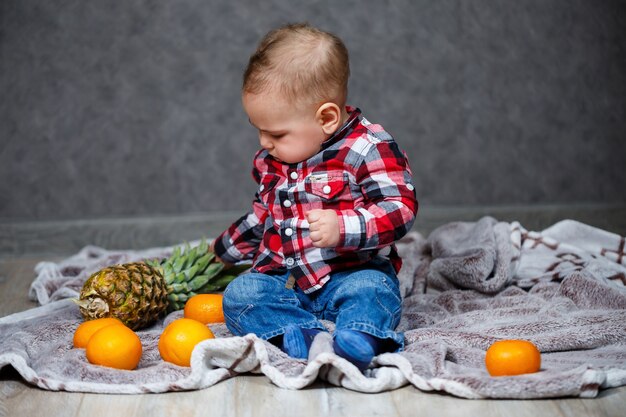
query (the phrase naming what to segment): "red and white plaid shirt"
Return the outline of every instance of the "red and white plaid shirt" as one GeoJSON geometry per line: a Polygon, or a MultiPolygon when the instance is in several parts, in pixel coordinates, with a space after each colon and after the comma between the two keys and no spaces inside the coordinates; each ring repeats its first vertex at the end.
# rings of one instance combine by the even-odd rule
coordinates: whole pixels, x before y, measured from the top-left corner
{"type": "Polygon", "coordinates": [[[397,272],[402,263],[393,244],[409,231],[414,221],[418,207],[410,169],[405,153],[398,147],[394,140],[380,125],[372,124],[363,117],[359,109],[348,107],[349,119],[333,136],[323,143],[320,152],[308,159],[296,164],[278,162],[263,149],[255,155],[252,174],[259,187],[250,211],[234,223],[215,240],[215,252],[224,261],[234,263],[241,260],[253,259],[253,268],[262,273],[272,272],[283,273],[289,270],[302,290],[309,293],[322,287],[332,272],[364,264],[378,254],[388,256],[397,272]],[[317,248],[312,245],[305,213],[314,209],[333,209],[339,214],[340,242],[335,248],[317,248]]]}

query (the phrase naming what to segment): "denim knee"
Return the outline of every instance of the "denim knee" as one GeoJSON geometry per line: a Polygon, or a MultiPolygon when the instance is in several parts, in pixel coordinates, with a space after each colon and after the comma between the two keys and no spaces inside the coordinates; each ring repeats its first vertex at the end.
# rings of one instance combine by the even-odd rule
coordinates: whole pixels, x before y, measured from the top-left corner
{"type": "Polygon", "coordinates": [[[293,290],[284,288],[287,276],[276,276],[257,273],[248,273],[238,277],[229,284],[224,293],[223,306],[226,325],[233,334],[239,336],[249,333],[253,333],[265,340],[283,334],[286,326],[293,325],[306,328],[324,328],[314,315],[302,308],[293,290]]]}
{"type": "Polygon", "coordinates": [[[266,276],[258,273],[247,273],[237,277],[232,281],[228,285],[224,292],[223,304],[225,309],[233,307],[243,301],[250,302],[264,298],[267,291],[268,282],[266,282],[266,276]]]}
{"type": "Polygon", "coordinates": [[[267,277],[257,273],[248,273],[239,276],[229,283],[223,294],[223,309],[226,323],[228,328],[236,335],[242,335],[247,332],[239,325],[239,318],[250,308],[266,297],[268,283],[265,282],[267,277]]]}
{"type": "Polygon", "coordinates": [[[362,305],[365,300],[372,301],[372,297],[378,300],[390,313],[394,313],[401,308],[401,300],[399,282],[395,276],[390,276],[380,271],[374,270],[364,270],[358,272],[354,279],[351,280],[348,285],[341,285],[337,290],[334,297],[334,305],[352,300],[362,305]]]}
{"type": "Polygon", "coordinates": [[[336,322],[338,329],[342,328],[361,331],[383,339],[391,339],[402,349],[403,343],[403,335],[395,332],[401,316],[401,299],[398,278],[392,273],[388,273],[375,269],[365,269],[334,277],[336,289],[329,304],[330,310],[327,318],[336,322]]]}

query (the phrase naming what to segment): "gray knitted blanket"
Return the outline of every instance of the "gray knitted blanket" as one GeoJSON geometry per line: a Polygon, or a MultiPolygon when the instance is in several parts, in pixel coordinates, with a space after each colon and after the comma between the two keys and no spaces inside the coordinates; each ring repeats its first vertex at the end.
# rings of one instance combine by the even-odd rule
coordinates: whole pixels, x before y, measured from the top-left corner
{"type": "Polygon", "coordinates": [[[83,349],[72,349],[72,334],[81,321],[77,306],[68,299],[77,296],[84,280],[93,272],[107,265],[169,255],[171,248],[157,248],[141,251],[110,251],[91,246],[59,263],[39,263],[29,294],[42,307],[0,318],[0,367],[12,365],[26,381],[43,389],[104,393],[139,393],[202,389],[244,372],[262,373],[277,386],[290,389],[305,388],[318,378],[360,392],[380,392],[410,384],[423,391],[443,391],[463,398],[541,398],[566,396],[595,397],[600,389],[626,384],[626,257],[623,237],[572,221],[562,221],[541,232],[526,231],[519,223],[505,223],[486,217],[475,223],[449,223],[432,232],[427,239],[414,232],[397,244],[405,263],[399,276],[404,300],[400,329],[406,337],[406,349],[400,353],[380,354],[364,374],[332,352],[330,336],[322,334],[315,339],[308,362],[290,358],[277,348],[251,334],[244,337],[233,337],[224,325],[210,325],[217,338],[199,343],[194,351],[190,369],[161,361],[156,344],[164,325],[182,314],[177,311],[148,329],[138,332],[145,350],[137,370],[123,371],[88,364],[83,349]],[[490,377],[484,365],[485,350],[498,339],[527,339],[536,344],[542,353],[542,367],[539,373],[508,377],[490,377]]]}

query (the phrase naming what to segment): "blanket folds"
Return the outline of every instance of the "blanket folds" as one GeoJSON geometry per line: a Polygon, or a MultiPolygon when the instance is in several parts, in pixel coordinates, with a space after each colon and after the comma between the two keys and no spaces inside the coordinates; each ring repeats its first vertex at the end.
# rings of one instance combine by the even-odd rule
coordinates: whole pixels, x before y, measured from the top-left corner
{"type": "MultiPolygon", "coordinates": [[[[403,352],[379,354],[365,374],[333,352],[331,335],[322,333],[314,341],[308,361],[290,358],[277,348],[253,335],[233,337],[224,324],[210,325],[217,338],[201,342],[194,350],[190,369],[161,361],[156,344],[164,326],[183,313],[176,311],[149,328],[138,332],[145,352],[136,371],[122,371],[88,364],[83,349],[72,349],[72,334],[82,320],[77,307],[69,298],[77,297],[83,282],[93,272],[108,265],[168,255],[173,248],[155,248],[139,251],[112,251],[90,246],[60,263],[41,262],[28,295],[42,306],[0,319],[0,367],[11,364],[27,382],[45,389],[105,393],[139,393],[202,389],[244,372],[263,374],[279,387],[298,390],[319,379],[360,392],[380,392],[410,384],[423,391],[442,391],[464,398],[541,398],[566,396],[595,397],[600,389],[626,385],[626,258],[624,237],[567,219],[541,232],[527,231],[519,222],[506,223],[487,217],[475,222],[454,222],[434,230],[427,239],[413,231],[397,244],[404,263],[399,275],[403,300],[403,315],[398,329],[404,332],[407,346],[403,352]],[[528,339],[542,351],[542,367],[538,373],[508,377],[490,377],[484,366],[485,351],[497,339],[528,339]]],[[[325,323],[332,333],[334,323],[325,323]]]]}

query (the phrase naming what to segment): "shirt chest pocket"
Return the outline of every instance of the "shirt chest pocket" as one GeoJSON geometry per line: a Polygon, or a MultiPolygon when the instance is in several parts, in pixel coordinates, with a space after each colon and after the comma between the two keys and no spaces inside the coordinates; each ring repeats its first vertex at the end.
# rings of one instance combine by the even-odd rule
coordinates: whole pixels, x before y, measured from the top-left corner
{"type": "Polygon", "coordinates": [[[309,194],[318,197],[324,201],[334,201],[346,199],[351,199],[350,195],[349,178],[347,173],[339,171],[340,172],[316,173],[312,174],[305,178],[305,191],[309,194]]]}

